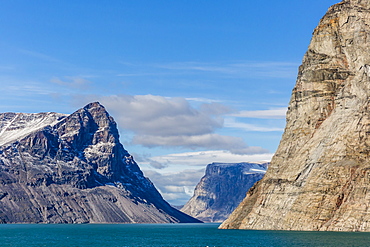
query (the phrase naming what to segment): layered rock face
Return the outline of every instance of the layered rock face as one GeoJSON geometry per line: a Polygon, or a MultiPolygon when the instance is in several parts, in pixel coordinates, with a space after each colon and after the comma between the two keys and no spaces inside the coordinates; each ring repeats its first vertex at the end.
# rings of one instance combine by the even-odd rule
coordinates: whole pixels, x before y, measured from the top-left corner
{"type": "Polygon", "coordinates": [[[92,103],[70,115],[51,113],[28,114],[20,113],[6,113],[0,114],[0,223],[107,223],[111,222],[130,223],[155,223],[200,222],[171,207],[163,199],[153,185],[143,174],[130,154],[125,150],[120,142],[116,123],[100,103],[92,103]]]}
{"type": "Polygon", "coordinates": [[[346,0],[331,7],[315,29],[307,52],[304,57],[289,105],[286,128],[277,152],[273,158],[266,174],[248,193],[247,197],[228,219],[222,224],[221,228],[288,230],[368,231],[370,231],[370,66],[370,0],[346,0]]]}
{"type": "Polygon", "coordinates": [[[244,198],[248,190],[258,181],[264,176],[268,163],[213,163],[208,165],[204,176],[195,188],[194,195],[185,205],[181,210],[181,211],[198,219],[204,222],[222,222],[228,217],[244,198]]]}

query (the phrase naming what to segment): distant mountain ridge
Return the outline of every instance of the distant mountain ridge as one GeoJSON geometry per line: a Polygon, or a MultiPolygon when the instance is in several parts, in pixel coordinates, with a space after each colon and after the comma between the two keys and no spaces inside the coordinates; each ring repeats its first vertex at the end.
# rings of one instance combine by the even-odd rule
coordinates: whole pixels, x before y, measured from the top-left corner
{"type": "Polygon", "coordinates": [[[200,222],[199,221],[171,207],[161,196],[149,179],[145,178],[133,158],[123,147],[119,140],[118,130],[115,122],[102,105],[97,102],[91,103],[69,115],[54,113],[39,113],[35,114],[17,113],[0,113],[0,223],[148,223],[200,222]]]}
{"type": "Polygon", "coordinates": [[[186,213],[196,218],[205,222],[222,222],[228,217],[244,198],[250,187],[251,187],[264,176],[269,163],[214,163],[207,165],[205,175],[198,184],[195,189],[193,197],[185,204],[181,211],[186,213]]]}

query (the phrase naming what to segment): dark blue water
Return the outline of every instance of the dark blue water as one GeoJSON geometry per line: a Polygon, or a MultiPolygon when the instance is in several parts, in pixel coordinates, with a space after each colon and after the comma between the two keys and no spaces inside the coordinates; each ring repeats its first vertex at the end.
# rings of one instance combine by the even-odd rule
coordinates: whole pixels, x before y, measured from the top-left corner
{"type": "Polygon", "coordinates": [[[285,246],[370,246],[370,233],[349,233],[327,232],[305,232],[271,231],[231,230],[217,230],[218,224],[157,224],[153,225],[147,224],[140,225],[132,224],[98,224],[76,225],[0,225],[0,246],[50,246],[54,247],[63,246],[90,246],[88,247],[101,246],[181,246],[285,246]]]}

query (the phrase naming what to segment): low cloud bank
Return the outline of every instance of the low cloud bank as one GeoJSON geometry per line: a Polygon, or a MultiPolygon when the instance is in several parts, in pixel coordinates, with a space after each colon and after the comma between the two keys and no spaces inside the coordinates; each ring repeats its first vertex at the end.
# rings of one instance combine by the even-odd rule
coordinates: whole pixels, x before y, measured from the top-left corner
{"type": "Polygon", "coordinates": [[[224,116],[233,112],[230,108],[222,104],[214,102],[206,103],[202,103],[197,107],[192,106],[186,98],[169,98],[161,96],[147,95],[114,95],[99,97],[98,99],[113,115],[121,128],[131,130],[134,134],[132,140],[132,144],[148,147],[178,147],[196,150],[202,149],[209,150],[225,150],[240,154],[265,153],[269,151],[259,147],[249,147],[242,138],[238,137],[219,134],[215,132],[225,127],[225,123],[224,116]]]}

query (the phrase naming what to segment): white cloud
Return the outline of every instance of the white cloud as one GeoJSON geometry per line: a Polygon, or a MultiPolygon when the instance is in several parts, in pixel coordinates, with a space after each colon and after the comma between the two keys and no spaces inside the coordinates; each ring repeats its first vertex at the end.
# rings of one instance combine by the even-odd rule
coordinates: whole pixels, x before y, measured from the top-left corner
{"type": "Polygon", "coordinates": [[[300,63],[282,62],[272,62],[268,61],[264,62],[242,61],[243,62],[231,63],[211,63],[189,62],[182,62],[167,64],[158,64],[153,66],[163,69],[184,71],[205,72],[217,73],[232,76],[250,78],[296,78],[297,69],[300,63]]]}
{"type": "Polygon", "coordinates": [[[137,76],[152,76],[180,74],[204,74],[209,75],[209,74],[226,77],[237,78],[284,78],[295,79],[300,63],[288,62],[255,61],[239,61],[203,62],[197,62],[190,61],[186,62],[160,63],[143,63],[139,64],[127,63],[121,63],[129,72],[118,73],[118,76],[130,77],[137,76]]]}
{"type": "Polygon", "coordinates": [[[152,160],[151,162],[150,160],[150,164],[149,162],[150,166],[152,166],[154,168],[159,169],[163,169],[169,166],[166,164],[160,163],[156,161],[152,160]]]}
{"type": "Polygon", "coordinates": [[[218,103],[221,101],[217,100],[204,98],[186,98],[186,100],[191,101],[197,102],[208,103],[217,103],[218,101],[218,103]]]}
{"type": "Polygon", "coordinates": [[[23,81],[19,80],[14,80],[13,78],[3,77],[5,76],[0,76],[0,85],[3,92],[8,96],[17,97],[22,96],[22,97],[26,96],[41,95],[48,95],[54,92],[53,90],[46,87],[41,83],[36,81],[24,80],[23,81]]]}
{"type": "Polygon", "coordinates": [[[140,144],[148,147],[161,146],[176,146],[181,144],[181,146],[190,148],[194,149],[199,148],[206,147],[210,149],[224,149],[228,150],[239,149],[247,148],[247,146],[242,138],[229,136],[225,136],[217,134],[206,134],[202,135],[186,135],[158,136],[138,135],[133,138],[133,144],[140,144]]]}
{"type": "Polygon", "coordinates": [[[236,154],[229,151],[215,150],[207,151],[190,152],[171,154],[159,156],[151,157],[150,160],[155,161],[161,164],[166,164],[168,168],[162,170],[165,171],[176,171],[177,167],[176,166],[180,167],[203,166],[215,162],[230,163],[251,162],[270,161],[273,155],[272,153],[243,154],[236,154]]]}
{"type": "Polygon", "coordinates": [[[57,77],[53,77],[50,81],[51,82],[59,85],[64,86],[75,88],[84,89],[88,88],[91,83],[91,82],[81,77],[78,77],[66,76],[64,80],[61,79],[57,77]]]}
{"type": "MultiPolygon", "coordinates": [[[[132,139],[133,144],[149,147],[183,147],[193,149],[213,149],[228,150],[238,152],[249,152],[257,148],[252,149],[246,144],[242,138],[217,134],[215,131],[224,127],[224,122],[223,115],[231,113],[231,109],[224,105],[214,102],[201,104],[196,108],[190,105],[188,101],[184,98],[169,98],[160,96],[148,95],[138,95],[134,96],[126,95],[116,95],[101,97],[98,100],[107,107],[108,111],[112,113],[121,128],[133,131],[134,135],[132,139]]],[[[153,164],[155,167],[159,164],[153,164]]]]}
{"type": "MultiPolygon", "coordinates": [[[[187,99],[178,97],[173,98],[151,95],[113,95],[99,97],[87,96],[91,99],[100,101],[115,118],[120,128],[132,131],[133,135],[130,139],[131,144],[140,145],[151,148],[158,147],[164,147],[168,148],[175,147],[187,148],[193,150],[226,150],[236,154],[266,153],[268,151],[260,147],[249,147],[243,138],[236,136],[223,135],[215,132],[223,128],[236,128],[251,131],[267,132],[268,131],[281,131],[280,128],[263,127],[245,124],[237,122],[233,119],[228,118],[224,119],[224,117],[233,112],[230,108],[222,104],[216,102],[206,103],[201,103],[196,107],[192,106],[187,99]]],[[[153,163],[153,167],[158,167],[158,164],[153,163]]]]}
{"type": "MultiPolygon", "coordinates": [[[[224,120],[217,115],[211,115],[204,111],[191,107],[189,103],[183,98],[168,98],[160,96],[148,95],[139,95],[133,96],[125,95],[102,97],[100,100],[107,108],[118,116],[117,120],[121,123],[123,128],[129,129],[139,134],[155,136],[182,135],[199,135],[213,132],[216,128],[221,128],[224,120]]],[[[209,108],[215,108],[219,107],[221,110],[220,114],[229,112],[225,106],[213,104],[209,108]]]]}
{"type": "Polygon", "coordinates": [[[252,124],[244,123],[236,121],[235,118],[225,118],[225,122],[224,126],[230,128],[236,128],[241,129],[245,131],[262,132],[267,132],[284,131],[284,128],[276,127],[267,127],[259,126],[252,124]]]}
{"type": "Polygon", "coordinates": [[[166,201],[174,205],[184,205],[190,198],[193,194],[196,185],[204,175],[205,169],[204,168],[200,169],[189,169],[178,172],[163,173],[159,173],[155,171],[151,170],[143,170],[145,176],[149,177],[166,201]]]}
{"type": "Polygon", "coordinates": [[[285,119],[287,110],[287,107],[283,107],[279,108],[266,110],[248,111],[240,111],[239,113],[231,114],[230,115],[230,116],[247,118],[251,118],[268,119],[285,119]]]}

